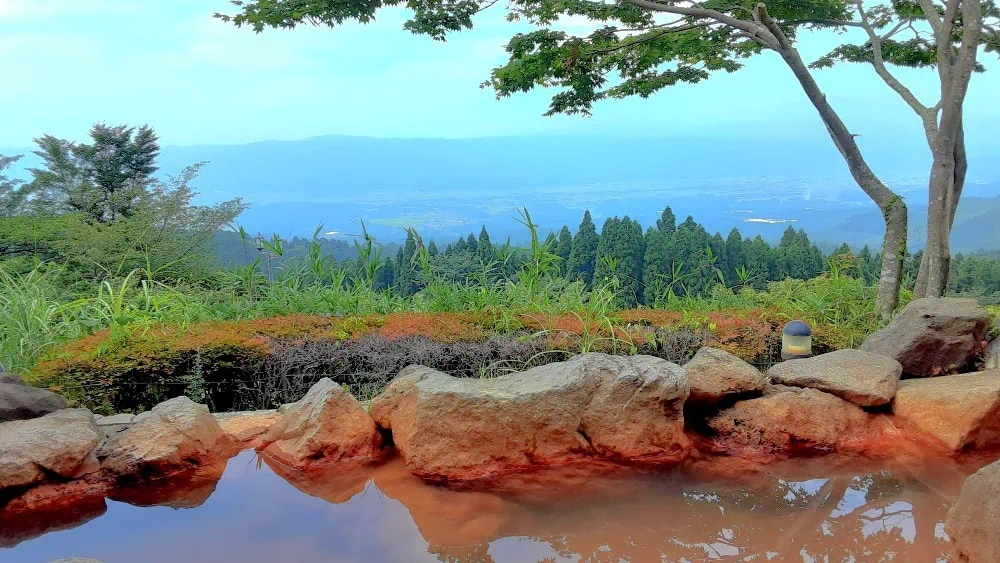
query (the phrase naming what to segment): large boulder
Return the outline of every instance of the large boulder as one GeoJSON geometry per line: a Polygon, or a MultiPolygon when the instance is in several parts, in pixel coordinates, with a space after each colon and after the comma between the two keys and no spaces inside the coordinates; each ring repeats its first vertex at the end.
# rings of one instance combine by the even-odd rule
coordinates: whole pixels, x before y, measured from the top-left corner
{"type": "Polygon", "coordinates": [[[763,397],[739,402],[709,420],[709,427],[718,434],[716,441],[723,449],[736,452],[745,451],[769,454],[823,453],[848,448],[852,441],[861,441],[874,430],[872,416],[862,410],[858,406],[833,395],[814,389],[769,384],[763,397]]]}
{"type": "Polygon", "coordinates": [[[984,368],[988,370],[995,369],[1000,369],[1000,337],[997,337],[988,345],[985,354],[985,364],[984,368]]]}
{"type": "Polygon", "coordinates": [[[35,419],[0,423],[0,490],[10,487],[24,487],[37,484],[54,476],[65,479],[77,478],[100,469],[94,453],[100,439],[93,415],[85,409],[65,409],[35,419]]]}
{"type": "Polygon", "coordinates": [[[35,418],[63,409],[67,408],[67,403],[62,397],[50,391],[29,386],[14,374],[1,374],[0,379],[0,423],[15,420],[23,420],[35,418]]]}
{"type": "Polygon", "coordinates": [[[390,433],[410,472],[431,480],[475,480],[523,470],[590,459],[637,463],[673,463],[686,457],[690,444],[684,433],[683,405],[690,391],[684,369],[664,360],[648,356],[620,357],[590,352],[566,361],[533,368],[524,372],[483,379],[457,378],[423,366],[408,366],[372,404],[371,413],[378,425],[390,433]]]}
{"type": "Polygon", "coordinates": [[[1000,556],[1000,462],[985,467],[969,477],[962,489],[958,500],[949,512],[945,525],[945,530],[952,543],[957,561],[976,563],[996,562],[1000,556]]]}
{"type": "Polygon", "coordinates": [[[762,392],[765,386],[765,380],[760,371],[733,354],[716,348],[703,347],[695,354],[694,358],[684,366],[690,386],[690,394],[688,404],[696,406],[714,406],[731,397],[744,397],[762,392]]]}
{"type": "Polygon", "coordinates": [[[137,416],[128,428],[119,434],[113,443],[106,446],[107,456],[101,467],[114,476],[131,480],[138,478],[168,475],[229,457],[232,452],[232,444],[206,406],[194,402],[189,398],[182,396],[158,404],[152,409],[137,416]]]}
{"type": "Polygon", "coordinates": [[[262,438],[269,429],[281,420],[282,414],[275,410],[260,410],[258,411],[248,411],[216,413],[214,415],[225,433],[234,443],[246,448],[259,446],[262,438]]]}
{"type": "Polygon", "coordinates": [[[894,416],[905,426],[938,441],[951,451],[971,450],[996,447],[1000,447],[1000,370],[991,370],[978,373],[901,381],[893,405],[894,416]]]}
{"type": "Polygon", "coordinates": [[[290,465],[297,466],[316,461],[335,462],[352,460],[361,461],[377,459],[382,455],[381,449],[382,441],[374,422],[355,398],[340,385],[327,378],[323,378],[312,387],[301,401],[284,405],[279,410],[282,418],[268,430],[261,439],[265,452],[290,465]]]}
{"type": "Polygon", "coordinates": [[[911,302],[884,328],[868,337],[859,349],[881,354],[894,358],[901,363],[905,373],[921,377],[944,375],[961,369],[981,352],[989,320],[989,313],[979,303],[972,299],[942,298],[923,298],[911,302]]]}
{"type": "Polygon", "coordinates": [[[902,367],[899,362],[889,357],[869,352],[846,349],[807,358],[790,360],[777,364],[768,370],[768,376],[774,383],[797,387],[812,388],[832,394],[863,407],[870,407],[888,404],[893,398],[902,373],[902,367]]]}

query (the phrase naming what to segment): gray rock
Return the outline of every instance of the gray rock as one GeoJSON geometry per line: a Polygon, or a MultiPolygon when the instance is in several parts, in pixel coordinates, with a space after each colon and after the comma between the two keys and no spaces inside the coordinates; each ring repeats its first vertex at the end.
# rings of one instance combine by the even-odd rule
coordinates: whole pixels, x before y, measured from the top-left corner
{"type": "Polygon", "coordinates": [[[62,397],[50,391],[29,386],[14,374],[1,374],[0,379],[0,423],[15,420],[25,420],[35,418],[63,409],[67,408],[67,403],[62,397]]]}
{"type": "Polygon", "coordinates": [[[875,353],[846,349],[807,358],[791,360],[777,364],[768,370],[768,377],[775,383],[798,387],[811,388],[830,393],[862,407],[878,406],[888,404],[894,397],[902,372],[902,366],[894,359],[875,353]]]}
{"type": "Polygon", "coordinates": [[[162,403],[136,417],[132,425],[118,436],[107,452],[107,458],[101,467],[116,475],[166,475],[228,456],[232,453],[232,445],[215,418],[209,412],[206,406],[195,403],[186,397],[181,396],[162,403]]]}
{"type": "Polygon", "coordinates": [[[480,379],[454,377],[423,366],[408,366],[371,404],[371,414],[379,426],[392,432],[393,441],[411,472],[425,478],[437,480],[480,480],[520,471],[590,459],[638,463],[674,463],[688,456],[690,443],[684,432],[683,405],[690,391],[684,368],[658,358],[647,356],[622,357],[590,352],[565,361],[534,368],[524,372],[480,379]]]}
{"type": "Polygon", "coordinates": [[[65,409],[35,419],[0,423],[0,488],[30,486],[44,481],[51,474],[67,479],[77,478],[100,469],[94,451],[99,443],[99,434],[92,414],[85,409],[65,409]]]}
{"type": "Polygon", "coordinates": [[[981,352],[989,320],[989,313],[979,303],[972,299],[940,298],[925,298],[912,301],[884,328],[868,337],[860,347],[861,350],[886,355],[899,361],[905,373],[920,377],[946,375],[962,368],[981,352]]]}
{"type": "Polygon", "coordinates": [[[693,359],[684,366],[690,386],[689,404],[704,406],[717,405],[729,396],[744,396],[748,394],[761,394],[765,385],[765,380],[760,371],[733,354],[716,348],[702,347],[695,355],[693,359]]]}
{"type": "Polygon", "coordinates": [[[1000,489],[1000,461],[982,468],[970,477],[963,486],[958,500],[950,510],[945,525],[945,530],[952,542],[956,561],[975,562],[995,562],[1000,554],[1000,489]]]}
{"type": "Polygon", "coordinates": [[[1000,369],[1000,337],[993,340],[988,346],[985,353],[985,369],[1000,369]]]}

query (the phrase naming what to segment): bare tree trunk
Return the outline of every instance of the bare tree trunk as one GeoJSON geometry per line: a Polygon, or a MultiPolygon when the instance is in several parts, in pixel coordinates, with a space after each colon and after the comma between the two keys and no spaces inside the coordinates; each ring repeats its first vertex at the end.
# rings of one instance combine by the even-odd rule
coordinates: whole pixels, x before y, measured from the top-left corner
{"type": "Polygon", "coordinates": [[[856,143],[853,135],[829,103],[797,51],[776,23],[768,14],[764,3],[759,3],[755,11],[760,20],[778,40],[779,47],[777,51],[792,71],[826,126],[831,138],[844,158],[852,176],[865,193],[873,200],[882,212],[886,227],[882,249],[882,265],[876,306],[880,317],[885,321],[890,318],[897,304],[902,275],[907,233],[907,208],[903,199],[882,183],[868,165],[856,143]]]}

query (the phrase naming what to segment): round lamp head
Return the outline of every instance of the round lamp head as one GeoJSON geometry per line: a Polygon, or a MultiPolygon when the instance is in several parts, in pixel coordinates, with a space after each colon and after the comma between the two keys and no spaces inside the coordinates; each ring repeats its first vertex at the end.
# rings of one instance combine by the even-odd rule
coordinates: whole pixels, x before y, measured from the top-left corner
{"type": "Polygon", "coordinates": [[[802,358],[808,357],[812,355],[811,339],[811,330],[805,322],[799,320],[795,320],[788,323],[783,329],[782,340],[781,356],[783,360],[802,358]]]}
{"type": "Polygon", "coordinates": [[[784,326],[783,334],[791,336],[811,336],[811,330],[807,324],[800,320],[793,320],[784,326]]]}

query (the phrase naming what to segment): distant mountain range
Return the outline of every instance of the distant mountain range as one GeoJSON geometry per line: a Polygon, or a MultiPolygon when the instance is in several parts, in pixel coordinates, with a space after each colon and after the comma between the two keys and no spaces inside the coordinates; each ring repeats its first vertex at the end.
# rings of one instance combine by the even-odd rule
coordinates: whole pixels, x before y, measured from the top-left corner
{"type": "MultiPolygon", "coordinates": [[[[688,136],[633,138],[591,135],[529,136],[469,139],[384,139],[337,136],[225,146],[164,147],[160,162],[163,172],[175,172],[192,162],[209,161],[197,183],[205,203],[241,196],[254,204],[239,220],[249,231],[306,237],[322,222],[332,238],[358,233],[360,218],[381,241],[397,242],[405,236],[404,227],[415,226],[425,237],[448,242],[486,225],[494,239],[524,240],[524,229],[513,218],[517,206],[527,206],[543,231],[556,230],[565,224],[575,231],[585,208],[590,210],[599,226],[606,217],[628,214],[646,226],[652,224],[664,206],[670,205],[680,220],[690,214],[709,229],[726,233],[735,226],[748,237],[758,234],[775,241],[789,224],[804,228],[813,239],[827,244],[878,245],[882,222],[879,212],[849,177],[841,157],[826,139],[713,139],[688,136]]],[[[1000,247],[1000,158],[970,152],[970,180],[955,228],[953,246],[958,252],[1000,247]]],[[[919,143],[863,147],[879,175],[906,199],[911,209],[912,243],[922,243],[928,158],[919,143]]]]}

